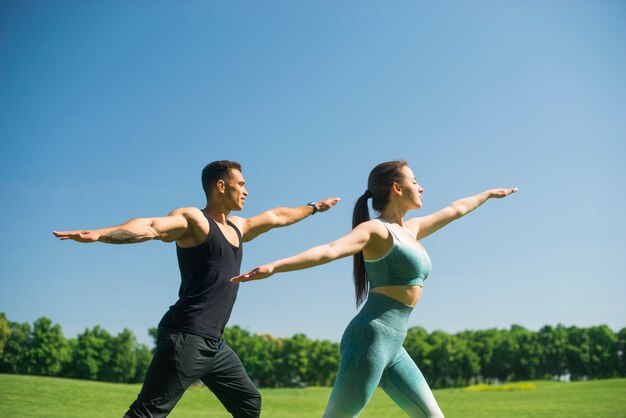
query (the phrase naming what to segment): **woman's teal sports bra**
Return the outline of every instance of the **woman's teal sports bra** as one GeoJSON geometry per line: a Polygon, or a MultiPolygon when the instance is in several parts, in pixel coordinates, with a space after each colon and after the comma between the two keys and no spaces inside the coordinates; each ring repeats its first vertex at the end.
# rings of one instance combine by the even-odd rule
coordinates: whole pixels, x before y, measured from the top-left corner
{"type": "Polygon", "coordinates": [[[393,238],[393,242],[391,248],[383,257],[373,260],[364,259],[368,281],[370,282],[370,289],[383,286],[409,286],[414,285],[423,286],[423,282],[428,276],[431,270],[432,265],[429,257],[425,250],[418,248],[417,240],[409,238],[395,230],[395,226],[379,219],[390,232],[393,238]]]}

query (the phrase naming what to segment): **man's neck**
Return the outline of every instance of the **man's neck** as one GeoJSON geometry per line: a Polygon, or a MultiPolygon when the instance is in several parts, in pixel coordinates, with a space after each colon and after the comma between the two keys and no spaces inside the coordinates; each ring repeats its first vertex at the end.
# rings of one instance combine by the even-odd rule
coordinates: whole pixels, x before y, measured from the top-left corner
{"type": "Polygon", "coordinates": [[[231,211],[218,202],[209,202],[203,210],[204,213],[216,222],[223,225],[227,225],[227,218],[230,212],[231,211]]]}

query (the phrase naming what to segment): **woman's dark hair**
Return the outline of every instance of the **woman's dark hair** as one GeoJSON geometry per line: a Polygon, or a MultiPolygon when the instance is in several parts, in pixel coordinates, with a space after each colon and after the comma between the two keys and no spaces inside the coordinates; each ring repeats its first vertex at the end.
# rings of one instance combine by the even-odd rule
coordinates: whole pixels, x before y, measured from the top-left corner
{"type": "Polygon", "coordinates": [[[209,199],[211,190],[218,180],[226,180],[230,175],[230,170],[235,169],[241,172],[242,171],[241,164],[233,161],[223,160],[214,161],[206,165],[202,171],[202,185],[206,195],[209,199]]]}
{"type": "MultiPolygon", "coordinates": [[[[374,210],[381,212],[389,202],[390,192],[394,182],[401,183],[403,178],[402,168],[407,165],[406,161],[401,160],[380,163],[369,173],[367,190],[358,198],[354,208],[352,226],[354,228],[360,224],[370,220],[370,218],[367,199],[372,198],[372,206],[374,210]]],[[[353,273],[355,289],[356,307],[360,306],[362,302],[366,299],[369,288],[366,275],[364,261],[362,251],[353,256],[353,273]]]]}

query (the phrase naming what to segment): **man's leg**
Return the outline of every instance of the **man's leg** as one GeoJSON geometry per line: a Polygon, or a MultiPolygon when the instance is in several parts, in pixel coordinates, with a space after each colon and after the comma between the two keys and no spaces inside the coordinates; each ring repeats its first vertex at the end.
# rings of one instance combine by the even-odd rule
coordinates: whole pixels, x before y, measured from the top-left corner
{"type": "Polygon", "coordinates": [[[249,377],[242,363],[233,350],[223,340],[214,358],[212,369],[208,374],[201,378],[202,382],[213,392],[229,412],[236,418],[252,418],[259,417],[261,412],[261,395],[249,377]]]}
{"type": "Polygon", "coordinates": [[[212,362],[212,357],[203,356],[198,354],[204,342],[202,338],[194,335],[166,329],[159,328],[156,351],[146,374],[143,386],[137,398],[126,413],[125,417],[134,418],[160,418],[168,415],[189,386],[210,369],[212,362]]]}

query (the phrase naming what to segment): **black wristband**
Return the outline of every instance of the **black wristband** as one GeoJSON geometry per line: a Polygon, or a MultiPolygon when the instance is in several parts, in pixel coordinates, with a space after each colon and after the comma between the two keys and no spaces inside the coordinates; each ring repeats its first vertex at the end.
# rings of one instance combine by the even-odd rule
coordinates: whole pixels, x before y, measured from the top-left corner
{"type": "Polygon", "coordinates": [[[313,210],[312,214],[310,215],[314,215],[318,210],[318,206],[317,208],[316,202],[311,202],[307,203],[307,206],[311,206],[313,210]]]}

